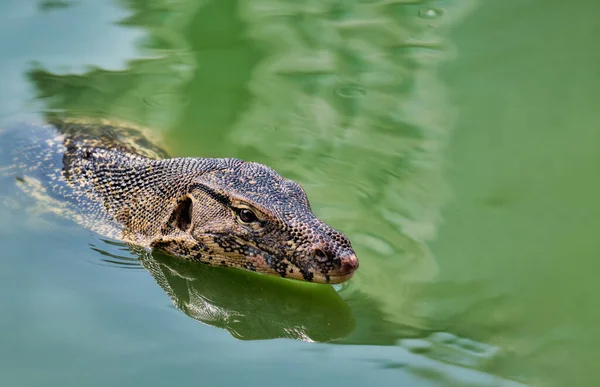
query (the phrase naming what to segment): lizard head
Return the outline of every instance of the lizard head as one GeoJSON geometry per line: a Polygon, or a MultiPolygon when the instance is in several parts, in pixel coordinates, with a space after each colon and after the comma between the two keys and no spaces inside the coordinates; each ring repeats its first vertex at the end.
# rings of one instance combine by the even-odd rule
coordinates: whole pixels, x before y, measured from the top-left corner
{"type": "Polygon", "coordinates": [[[321,283],[341,283],[350,278],[358,267],[358,260],[347,237],[318,219],[311,210],[306,194],[298,183],[284,178],[273,170],[261,164],[237,160],[230,167],[202,174],[190,186],[186,195],[179,199],[163,231],[171,236],[154,245],[172,254],[208,264],[240,268],[252,271],[300,280],[321,283]]]}

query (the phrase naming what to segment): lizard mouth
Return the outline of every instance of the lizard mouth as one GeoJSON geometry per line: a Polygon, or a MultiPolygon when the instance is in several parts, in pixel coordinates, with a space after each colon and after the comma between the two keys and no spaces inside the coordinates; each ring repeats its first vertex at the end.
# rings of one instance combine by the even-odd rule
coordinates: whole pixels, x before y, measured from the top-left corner
{"type": "Polygon", "coordinates": [[[345,282],[352,278],[359,265],[357,257],[353,254],[341,257],[341,265],[337,269],[326,272],[320,272],[314,268],[312,268],[307,271],[296,270],[292,272],[288,272],[285,277],[288,278],[316,283],[329,284],[337,284],[345,282]]]}
{"type": "Polygon", "coordinates": [[[286,274],[285,278],[302,281],[323,284],[339,284],[347,281],[354,276],[354,271],[344,274],[330,274],[332,275],[318,273],[310,271],[308,275],[295,271],[295,272],[286,274]]]}
{"type": "Polygon", "coordinates": [[[329,280],[328,283],[333,284],[337,284],[345,282],[354,276],[354,271],[351,272],[347,274],[335,275],[333,275],[329,276],[329,280]]]}
{"type": "MultiPolygon", "coordinates": [[[[353,252],[347,253],[339,257],[340,263],[338,267],[332,270],[326,271],[322,271],[313,265],[303,268],[285,258],[278,255],[257,247],[253,247],[242,253],[229,253],[222,251],[216,254],[221,258],[216,260],[219,266],[229,266],[269,275],[278,276],[285,278],[307,282],[326,284],[337,284],[345,282],[351,278],[358,267],[358,260],[356,256],[353,252]]],[[[204,263],[214,264],[214,261],[204,263]]]]}

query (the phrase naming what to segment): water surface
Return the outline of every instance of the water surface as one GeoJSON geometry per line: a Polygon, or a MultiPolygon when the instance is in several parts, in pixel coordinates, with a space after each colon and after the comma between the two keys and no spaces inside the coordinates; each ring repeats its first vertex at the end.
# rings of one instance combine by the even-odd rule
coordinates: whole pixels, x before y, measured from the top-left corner
{"type": "Polygon", "coordinates": [[[600,208],[600,152],[600,53],[597,49],[599,3],[539,1],[333,1],[217,0],[30,1],[8,0],[0,4],[0,125],[64,116],[84,116],[124,120],[151,128],[172,156],[237,157],[265,163],[305,186],[316,215],[350,236],[362,266],[349,283],[335,287],[306,284],[231,270],[194,266],[157,254],[137,253],[56,216],[23,194],[12,179],[0,177],[0,303],[0,384],[8,386],[74,386],[196,384],[212,385],[443,386],[597,386],[600,378],[594,367],[600,353],[598,293],[600,208]]]}

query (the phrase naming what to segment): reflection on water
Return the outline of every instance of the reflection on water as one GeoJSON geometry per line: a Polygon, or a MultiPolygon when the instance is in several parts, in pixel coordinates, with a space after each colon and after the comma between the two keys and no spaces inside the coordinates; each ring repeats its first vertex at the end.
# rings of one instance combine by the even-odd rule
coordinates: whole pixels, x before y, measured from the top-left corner
{"type": "Polygon", "coordinates": [[[354,329],[354,317],[349,307],[330,286],[322,286],[294,281],[285,281],[253,273],[192,263],[158,253],[150,253],[142,249],[134,249],[130,251],[126,245],[106,240],[102,246],[96,245],[92,248],[102,255],[105,262],[130,268],[145,268],[168,295],[176,308],[190,317],[206,324],[225,329],[238,339],[245,340],[257,340],[279,338],[287,338],[306,341],[328,341],[345,336],[354,329]]]}
{"type": "Polygon", "coordinates": [[[359,312],[363,321],[358,322],[365,335],[353,335],[339,342],[347,344],[361,344],[366,348],[361,357],[365,361],[378,364],[380,368],[393,370],[398,369],[412,373],[424,379],[438,382],[442,380],[461,386],[495,386],[518,387],[520,383],[495,377],[491,371],[505,359],[500,348],[447,333],[437,332],[426,335],[408,327],[402,332],[397,325],[387,322],[379,306],[373,305],[373,301],[356,293],[348,300],[350,308],[331,287],[284,280],[241,271],[195,264],[157,253],[152,253],[104,239],[102,246],[94,246],[93,250],[101,254],[104,262],[132,268],[144,267],[167,294],[176,308],[195,320],[216,327],[225,329],[234,337],[241,340],[258,340],[285,338],[307,341],[328,341],[345,337],[356,328],[352,310],[359,312]],[[379,351],[373,345],[396,346],[391,352],[379,351]],[[396,340],[399,335],[409,336],[419,334],[422,338],[408,338],[396,340]],[[352,336],[363,342],[352,342],[352,336]]]}
{"type": "Polygon", "coordinates": [[[259,275],[247,275],[236,270],[229,270],[199,265],[191,265],[169,257],[159,257],[146,254],[141,263],[153,276],[159,285],[168,293],[176,307],[191,317],[207,324],[226,329],[236,338],[244,340],[287,338],[308,341],[327,341],[347,335],[354,327],[354,318],[348,306],[331,287],[304,285],[265,278],[259,275]]]}
{"type": "MultiPolygon", "coordinates": [[[[227,329],[235,337],[247,339],[282,337],[319,341],[338,339],[343,343],[394,345],[402,337],[418,337],[445,327],[432,311],[418,309],[425,288],[436,279],[438,267],[426,243],[434,237],[447,190],[442,177],[443,153],[451,127],[448,117],[452,115],[435,67],[448,56],[449,43],[443,39],[444,30],[467,12],[471,3],[448,4],[444,9],[428,6],[427,2],[288,2],[266,1],[213,2],[145,3],[134,1],[123,3],[135,13],[119,24],[146,28],[150,31],[142,47],[154,56],[133,61],[125,71],[108,71],[96,67],[82,75],[57,75],[39,66],[29,69],[28,78],[36,87],[38,100],[45,103],[47,116],[92,116],[125,119],[160,130],[178,127],[173,133],[164,132],[168,141],[199,145],[187,155],[212,156],[201,152],[202,144],[215,137],[224,143],[222,156],[242,157],[267,163],[289,177],[304,183],[316,212],[351,235],[359,255],[367,260],[350,286],[340,292],[346,303],[330,288],[306,288],[204,267],[197,267],[144,253],[141,261],[178,308],[194,319],[227,329]],[[247,90],[247,100],[237,103],[219,98],[220,89],[205,93],[214,75],[221,76],[224,71],[209,66],[241,56],[247,60],[225,64],[232,66],[226,73],[247,90]],[[220,41],[235,45],[231,52],[222,52],[205,44],[220,41]],[[200,78],[199,92],[183,93],[186,84],[196,84],[200,78]],[[209,110],[237,109],[213,118],[209,110]],[[211,129],[203,122],[212,118],[221,124],[211,129]],[[243,38],[260,50],[245,50],[243,38]],[[353,306],[358,325],[354,330],[354,318],[347,305],[353,306]],[[149,27],[157,24],[170,33],[166,34],[149,27]],[[233,21],[238,17],[243,23],[243,29],[233,21]],[[230,117],[226,126],[220,117],[230,117]]],[[[126,267],[136,264],[95,247],[108,260],[126,267]]]]}
{"type": "MultiPolygon", "coordinates": [[[[132,62],[126,71],[111,73],[96,68],[81,76],[58,76],[39,67],[30,70],[29,77],[38,91],[38,99],[47,102],[47,114],[107,116],[129,119],[160,129],[201,106],[215,106],[213,94],[193,93],[186,98],[177,87],[207,71],[203,66],[209,50],[189,51],[184,48],[211,41],[215,32],[199,21],[228,22],[237,15],[245,23],[243,35],[261,49],[260,59],[241,64],[230,73],[251,71],[245,85],[250,95],[247,106],[231,126],[218,128],[219,138],[226,142],[227,153],[221,156],[239,156],[264,162],[303,184],[319,214],[350,235],[359,255],[367,259],[350,288],[342,293],[346,298],[367,297],[377,301],[385,315],[397,325],[429,330],[441,328],[430,323],[433,316],[423,315],[412,305],[424,282],[435,281],[438,267],[426,243],[434,236],[447,190],[442,177],[443,153],[451,127],[448,118],[451,114],[444,96],[444,86],[437,80],[436,65],[447,56],[449,43],[443,39],[443,32],[469,10],[471,2],[448,4],[445,9],[428,7],[427,3],[369,2],[326,3],[318,2],[242,1],[221,6],[209,1],[196,9],[187,3],[155,5],[148,9],[131,0],[126,6],[138,12],[121,24],[140,26],[161,19],[171,32],[167,43],[163,36],[151,35],[145,48],[164,55],[132,62]],[[204,26],[204,36],[183,37],[188,22],[204,26]],[[172,94],[174,103],[147,105],[147,101],[160,99],[172,94]],[[175,26],[172,17],[183,23],[175,26]]],[[[188,131],[178,136],[201,149],[205,137],[214,137],[209,129],[196,129],[201,118],[177,126],[188,131]]],[[[231,32],[224,31],[225,41],[237,41],[227,37],[231,32]]],[[[218,109],[236,108],[230,104],[225,104],[218,109]]]]}
{"type": "MultiPolygon", "coordinates": [[[[521,380],[546,380],[543,375],[565,361],[565,342],[573,343],[570,329],[549,330],[538,339],[535,320],[525,335],[522,330],[528,303],[540,302],[528,293],[534,270],[524,271],[516,298],[512,281],[496,278],[493,287],[485,276],[446,275],[471,268],[449,257],[466,253],[477,257],[491,271],[497,267],[487,262],[513,262],[508,253],[494,255],[490,247],[464,240],[471,238],[494,242],[492,232],[483,229],[478,235],[479,212],[453,222],[478,225],[454,233],[438,257],[429,249],[443,225],[441,211],[456,187],[447,187],[445,158],[456,116],[448,90],[437,75],[441,64],[458,54],[447,34],[476,8],[484,17],[513,2],[478,4],[473,1],[403,1],[383,0],[317,1],[245,0],[163,1],[122,0],[119,5],[130,13],[118,23],[121,27],[144,30],[144,38],[137,41],[140,58],[130,60],[123,71],[94,66],[82,74],[60,74],[43,61],[27,68],[27,75],[46,116],[90,116],[120,119],[145,125],[161,133],[163,145],[176,156],[237,157],[263,162],[304,185],[316,214],[349,236],[362,263],[349,285],[336,292],[332,288],[310,287],[219,269],[192,266],[162,256],[142,254],[141,261],[116,247],[96,242],[93,247],[107,264],[138,269],[140,261],[180,310],[192,318],[223,328],[239,339],[290,338],[308,341],[333,341],[336,354],[358,347],[386,370],[410,370],[439,385],[503,385],[494,375],[521,380]],[[410,354],[407,361],[394,361],[398,351],[410,354]],[[474,378],[468,380],[448,377],[454,372],[474,378]]],[[[531,53],[521,47],[513,48],[462,72],[464,83],[490,82],[470,74],[493,68],[510,57],[527,58],[531,53]]],[[[503,139],[501,135],[478,131],[462,142],[461,152],[472,155],[465,164],[474,165],[486,158],[480,144],[503,139]]],[[[476,197],[475,201],[503,214],[514,198],[494,177],[494,192],[476,197]]],[[[500,114],[497,105],[507,104],[506,110],[515,110],[513,90],[503,85],[486,93],[499,95],[494,111],[476,114],[500,114]]],[[[80,6],[77,2],[39,2],[39,8],[55,15],[80,6]]],[[[522,145],[528,156],[547,132],[528,142],[515,132],[511,143],[522,145]]],[[[517,120],[496,127],[551,126],[555,123],[530,124],[531,110],[517,120]]],[[[526,62],[509,70],[522,85],[533,84],[521,69],[536,67],[526,62]]],[[[459,184],[496,176],[489,167],[459,184]]],[[[522,207],[505,228],[510,230],[528,210],[522,207]]],[[[523,26],[510,42],[533,36],[523,26]]],[[[557,318],[541,307],[540,324],[557,318]]],[[[527,240],[520,245],[525,253],[512,255],[526,258],[533,242],[527,240]]],[[[491,41],[482,41],[470,51],[489,50],[491,41]]],[[[496,157],[510,163],[512,146],[496,157]]],[[[467,29],[469,35],[489,30],[488,25],[467,29]]],[[[520,15],[516,11],[498,25],[506,26],[520,15]]],[[[536,219],[547,218],[548,207],[537,212],[536,219]]],[[[541,9],[569,10],[545,4],[541,9]]],[[[561,297],[581,298],[566,291],[561,297]]],[[[563,149],[563,138],[552,149],[563,149]]],[[[539,116],[553,109],[544,105],[539,116]]],[[[537,220],[528,228],[541,229],[537,220]]],[[[513,237],[495,243],[507,245],[513,237]]],[[[546,199],[551,189],[538,194],[546,199]]],[[[481,125],[491,125],[487,116],[481,125]]]]}
{"type": "Polygon", "coordinates": [[[431,330],[429,316],[418,316],[411,303],[418,283],[435,280],[438,270],[437,264],[426,244],[435,236],[440,217],[440,208],[448,194],[442,175],[444,151],[451,128],[449,119],[451,111],[446,100],[444,87],[438,79],[436,67],[448,54],[450,43],[443,38],[444,31],[469,10],[472,2],[466,1],[446,5],[444,10],[431,6],[426,2],[315,2],[245,1],[240,4],[240,15],[247,24],[247,35],[264,50],[265,55],[253,70],[248,85],[252,97],[250,105],[235,124],[228,138],[243,153],[256,157],[303,183],[315,208],[329,221],[349,234],[359,256],[368,259],[352,283],[352,289],[365,293],[378,301],[387,315],[396,323],[431,330]]]}
{"type": "MultiPolygon", "coordinates": [[[[187,103],[187,98],[181,93],[181,89],[193,76],[196,66],[185,38],[182,33],[191,21],[190,17],[198,12],[202,5],[201,1],[181,2],[175,7],[166,3],[130,0],[121,2],[123,7],[134,12],[131,16],[118,21],[119,26],[134,29],[144,28],[145,36],[137,41],[138,49],[145,57],[130,60],[125,70],[107,70],[88,63],[89,70],[83,74],[69,74],[59,75],[50,73],[41,62],[27,71],[28,80],[36,86],[36,99],[41,102],[45,113],[57,116],[84,116],[121,119],[151,127],[155,130],[162,130],[172,125],[187,103]]],[[[51,6],[52,10],[59,12],[61,7],[51,6]]],[[[48,9],[48,5],[42,2],[41,9],[48,9]]]]}

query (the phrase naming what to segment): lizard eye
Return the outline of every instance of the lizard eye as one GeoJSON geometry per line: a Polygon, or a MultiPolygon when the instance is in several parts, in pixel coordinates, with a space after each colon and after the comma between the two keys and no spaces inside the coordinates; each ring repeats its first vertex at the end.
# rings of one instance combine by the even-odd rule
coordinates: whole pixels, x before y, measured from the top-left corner
{"type": "Polygon", "coordinates": [[[243,223],[252,223],[258,221],[258,219],[254,212],[248,209],[244,208],[240,209],[237,209],[236,211],[238,219],[243,223]]]}

